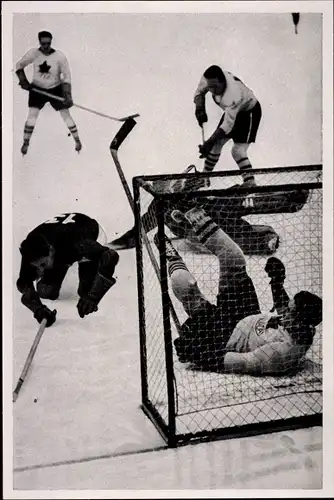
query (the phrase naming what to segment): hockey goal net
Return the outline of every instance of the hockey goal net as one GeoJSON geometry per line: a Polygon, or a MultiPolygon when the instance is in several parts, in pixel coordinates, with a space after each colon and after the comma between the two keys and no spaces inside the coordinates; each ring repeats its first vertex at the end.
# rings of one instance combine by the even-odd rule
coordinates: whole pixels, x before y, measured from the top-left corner
{"type": "MultiPolygon", "coordinates": [[[[229,188],[241,182],[238,172],[216,172],[209,175],[210,187],[191,191],[170,193],[168,186],[194,178],[192,173],[162,176],[141,176],[133,179],[137,236],[137,263],[141,358],[142,408],[171,447],[191,440],[267,432],[274,430],[320,424],[322,414],[322,326],[318,325],[315,337],[302,365],[294,374],[275,376],[254,376],[203,371],[178,361],[173,341],[178,337],[180,326],[188,318],[180,303],[176,300],[170,287],[163,243],[159,252],[153,238],[157,233],[160,241],[168,236],[197,281],[201,291],[210,302],[215,303],[218,287],[219,271],[217,258],[195,239],[186,225],[174,219],[173,208],[186,198],[201,206],[238,244],[246,254],[247,270],[254,283],[262,312],[269,312],[273,304],[267,275],[264,270],[268,256],[274,255],[284,262],[286,273],[285,287],[290,297],[302,289],[322,296],[322,202],[321,165],[254,170],[257,186],[249,189],[241,196],[229,188]]],[[[196,178],[204,178],[204,174],[197,174],[196,178]]]]}

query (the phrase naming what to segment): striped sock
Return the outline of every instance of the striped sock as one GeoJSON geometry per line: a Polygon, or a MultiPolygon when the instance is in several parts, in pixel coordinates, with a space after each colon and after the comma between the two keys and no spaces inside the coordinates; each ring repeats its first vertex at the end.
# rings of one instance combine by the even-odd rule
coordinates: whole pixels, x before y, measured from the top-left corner
{"type": "Polygon", "coordinates": [[[242,176],[244,182],[251,180],[254,180],[254,176],[252,172],[252,166],[250,162],[248,156],[237,161],[238,166],[241,172],[241,176],[242,176]]]}
{"type": "Polygon", "coordinates": [[[168,260],[168,273],[170,277],[171,277],[174,272],[179,270],[183,270],[189,272],[188,268],[187,267],[181,257],[179,257],[179,259],[172,260],[168,260]]]}
{"type": "Polygon", "coordinates": [[[26,123],[25,122],[24,131],[23,139],[25,143],[29,143],[34,130],[34,125],[29,125],[26,123]]]}
{"type": "Polygon", "coordinates": [[[74,123],[74,125],[68,127],[68,128],[70,132],[74,138],[75,140],[79,140],[78,129],[77,131],[77,127],[74,123]]]}
{"type": "Polygon", "coordinates": [[[209,153],[208,157],[205,160],[203,171],[204,172],[212,172],[219,159],[220,155],[221,154],[209,153]]]}
{"type": "MultiPolygon", "coordinates": [[[[165,252],[167,263],[169,277],[177,270],[184,270],[189,272],[182,258],[172,244],[169,238],[165,235],[165,244],[166,252],[165,252]]],[[[157,232],[154,236],[154,243],[159,250],[159,240],[157,232]]]]}

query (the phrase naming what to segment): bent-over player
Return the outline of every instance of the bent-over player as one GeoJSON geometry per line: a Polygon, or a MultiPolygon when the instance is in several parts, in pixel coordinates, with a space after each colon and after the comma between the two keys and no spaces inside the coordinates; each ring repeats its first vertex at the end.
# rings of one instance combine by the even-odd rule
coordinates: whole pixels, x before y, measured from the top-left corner
{"type": "MultiPolygon", "coordinates": [[[[195,115],[200,127],[208,120],[205,104],[205,95],[210,92],[214,101],[224,112],[222,117],[214,133],[199,147],[201,158],[205,158],[203,172],[212,172],[219,159],[223,147],[231,138],[234,142],[231,152],[233,158],[239,167],[244,183],[249,186],[256,185],[252,171],[252,165],[247,154],[250,143],[255,142],[258,129],[262,116],[262,112],[260,104],[254,93],[237,77],[230,72],[222,69],[216,65],[211,65],[203,74],[196,89],[194,97],[195,109],[195,115]]],[[[197,179],[198,188],[205,185],[205,179],[197,179]]]]}
{"type": "Polygon", "coordinates": [[[48,101],[55,111],[59,111],[61,116],[73,137],[75,142],[75,150],[79,152],[82,148],[82,146],[76,125],[70,113],[69,108],[73,106],[71,83],[71,75],[69,65],[67,59],[64,54],[60,51],[51,47],[52,39],[52,34],[47,31],[40,31],[38,35],[40,46],[29,50],[16,64],[16,73],[19,79],[19,84],[22,89],[29,91],[28,105],[29,109],[24,128],[23,144],[20,151],[23,155],[27,154],[30,142],[40,111],[48,101]],[[33,74],[32,83],[29,82],[25,74],[24,68],[31,64],[33,65],[33,74]],[[34,92],[32,89],[36,89],[46,91],[54,96],[64,98],[64,102],[34,92]]]}
{"type": "Polygon", "coordinates": [[[84,214],[78,213],[64,213],[44,222],[30,232],[20,246],[20,252],[22,256],[20,272],[17,282],[17,288],[22,295],[21,300],[24,305],[33,312],[35,318],[39,323],[46,317],[48,327],[56,321],[56,314],[41,302],[41,298],[55,300],[59,297],[61,286],[68,270],[71,265],[78,261],[78,269],[79,279],[78,294],[80,298],[77,305],[78,313],[81,318],[98,310],[98,305],[102,298],[116,282],[113,276],[119,257],[117,252],[105,245],[106,241],[105,233],[96,220],[84,214]],[[36,290],[34,284],[37,280],[36,290]]]}
{"type": "MultiPolygon", "coordinates": [[[[203,369],[252,374],[281,374],[297,368],[311,345],[315,332],[315,328],[322,320],[322,299],[316,295],[307,291],[300,291],[290,300],[284,288],[285,268],[282,262],[273,256],[268,259],[265,269],[271,279],[270,284],[275,307],[278,315],[261,313],[257,296],[252,280],[247,273],[245,257],[239,246],[200,208],[193,208],[185,212],[184,216],[193,227],[199,241],[218,257],[220,270],[217,305],[211,304],[201,292],[195,280],[168,239],[166,241],[166,254],[172,289],[176,297],[182,304],[189,317],[183,324],[180,336],[174,343],[180,362],[189,362],[203,369]]],[[[158,242],[155,236],[155,241],[158,247],[158,242]]]]}

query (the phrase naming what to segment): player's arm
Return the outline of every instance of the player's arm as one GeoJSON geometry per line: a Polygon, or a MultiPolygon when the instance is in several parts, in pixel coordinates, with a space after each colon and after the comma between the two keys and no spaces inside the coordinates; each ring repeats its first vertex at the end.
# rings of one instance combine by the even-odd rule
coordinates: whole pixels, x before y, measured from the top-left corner
{"type": "Polygon", "coordinates": [[[204,143],[204,144],[199,146],[199,150],[202,158],[207,157],[210,152],[215,144],[219,141],[226,137],[230,133],[233,128],[238,112],[239,112],[242,101],[235,102],[230,106],[225,108],[222,123],[204,143]]]}
{"type": "Polygon", "coordinates": [[[283,374],[297,368],[305,354],[307,349],[305,346],[297,345],[292,345],[282,342],[273,342],[260,347],[251,352],[245,353],[227,352],[224,358],[224,371],[230,373],[239,373],[256,375],[275,374],[283,374]]]}
{"type": "Polygon", "coordinates": [[[59,63],[62,80],[62,85],[63,93],[65,100],[65,104],[70,108],[73,104],[72,93],[71,76],[70,67],[67,59],[65,55],[60,52],[59,55],[59,63]]]}
{"type": "Polygon", "coordinates": [[[33,63],[36,57],[36,49],[31,49],[17,62],[16,67],[16,74],[18,77],[19,81],[19,85],[25,90],[29,90],[31,89],[31,85],[27,78],[25,74],[24,68],[29,65],[33,63]]]}
{"type": "Polygon", "coordinates": [[[96,261],[98,264],[97,269],[97,273],[93,281],[91,289],[86,296],[81,297],[77,305],[79,316],[83,317],[95,311],[97,311],[99,303],[104,296],[115,283],[114,272],[119,259],[118,253],[114,250],[108,247],[106,247],[94,241],[82,241],[79,246],[81,256],[91,261],[96,261]]]}
{"type": "Polygon", "coordinates": [[[207,82],[204,76],[202,76],[194,94],[195,114],[197,120],[200,127],[202,127],[204,123],[208,121],[208,118],[206,113],[205,102],[205,96],[208,91],[208,87],[207,82]]]}
{"type": "Polygon", "coordinates": [[[34,286],[34,281],[37,277],[36,269],[22,259],[19,277],[16,283],[18,291],[22,294],[21,299],[22,304],[30,310],[33,314],[35,319],[40,323],[41,323],[43,319],[47,319],[47,326],[51,326],[56,320],[56,312],[51,310],[41,302],[40,298],[34,286]]]}
{"type": "Polygon", "coordinates": [[[272,311],[276,309],[277,313],[280,315],[284,313],[288,307],[289,301],[289,297],[284,287],[285,275],[285,266],[278,258],[274,257],[270,257],[267,261],[265,268],[265,270],[271,279],[270,283],[273,301],[273,307],[272,311]]]}

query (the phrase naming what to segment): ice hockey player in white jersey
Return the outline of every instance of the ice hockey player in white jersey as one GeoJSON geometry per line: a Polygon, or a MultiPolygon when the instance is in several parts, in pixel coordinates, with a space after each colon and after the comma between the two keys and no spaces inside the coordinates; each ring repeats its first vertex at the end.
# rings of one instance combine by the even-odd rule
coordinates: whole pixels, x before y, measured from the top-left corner
{"type": "Polygon", "coordinates": [[[76,124],[71,115],[69,109],[73,105],[71,83],[71,76],[69,64],[64,54],[60,51],[51,47],[52,39],[52,34],[47,31],[40,31],[38,35],[40,46],[29,50],[16,64],[16,73],[19,79],[19,84],[22,89],[29,91],[28,108],[29,106],[28,116],[24,128],[23,144],[21,148],[21,152],[24,156],[28,150],[30,142],[39,113],[48,101],[54,109],[59,112],[75,141],[75,150],[79,152],[82,148],[76,124]],[[57,97],[64,98],[64,102],[34,92],[32,89],[38,89],[49,93],[57,97]],[[31,84],[27,78],[24,69],[31,64],[33,65],[33,75],[31,84]]]}
{"type": "MultiPolygon", "coordinates": [[[[203,74],[196,89],[194,97],[195,109],[195,115],[200,127],[208,120],[205,103],[206,94],[210,92],[214,101],[224,112],[222,117],[215,131],[199,148],[201,158],[205,157],[204,172],[212,172],[219,159],[223,147],[230,139],[234,142],[231,153],[240,170],[244,183],[249,186],[255,185],[255,181],[251,171],[252,166],[248,156],[248,150],[250,143],[255,142],[258,129],[262,116],[262,112],[260,104],[253,92],[237,77],[216,65],[211,65],[203,74]]],[[[198,187],[204,186],[204,179],[198,179],[198,187]]]]}
{"type": "MultiPolygon", "coordinates": [[[[203,209],[195,207],[184,213],[184,216],[192,226],[200,242],[219,259],[219,287],[216,305],[209,302],[200,290],[195,279],[189,271],[170,241],[166,238],[166,255],[173,294],[182,304],[188,318],[182,325],[180,335],[174,342],[178,357],[181,362],[188,362],[197,367],[205,370],[262,375],[267,374],[285,374],[299,368],[308,350],[312,344],[317,325],[322,321],[322,299],[313,293],[304,290],[297,293],[291,300],[284,287],[285,275],[285,266],[278,258],[270,257],[267,261],[265,270],[269,277],[274,306],[277,314],[261,312],[253,281],[247,273],[245,257],[241,249],[206,213],[203,209]]],[[[158,247],[159,243],[155,236],[155,242],[158,247]]]]}

